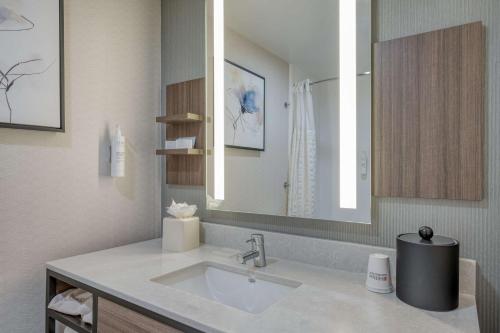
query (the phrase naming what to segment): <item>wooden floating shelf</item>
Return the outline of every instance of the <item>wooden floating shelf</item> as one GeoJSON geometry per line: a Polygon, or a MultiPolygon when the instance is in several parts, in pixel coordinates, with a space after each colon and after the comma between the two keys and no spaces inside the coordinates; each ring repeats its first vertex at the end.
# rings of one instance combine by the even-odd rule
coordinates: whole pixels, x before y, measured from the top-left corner
{"type": "Polygon", "coordinates": [[[166,175],[165,179],[167,184],[171,184],[193,186],[203,186],[205,182],[205,149],[203,149],[205,143],[205,78],[196,79],[172,84],[166,86],[165,105],[165,112],[163,116],[155,118],[157,123],[165,124],[165,139],[171,141],[175,140],[180,137],[196,137],[196,149],[160,149],[156,150],[156,154],[160,156],[165,156],[166,163],[166,175]]]}
{"type": "Polygon", "coordinates": [[[187,113],[183,114],[177,114],[166,116],[156,117],[156,122],[159,123],[164,123],[168,124],[177,123],[185,123],[198,122],[202,122],[203,120],[203,116],[198,114],[192,113],[187,113]]]}
{"type": "Polygon", "coordinates": [[[156,151],[156,155],[176,155],[187,156],[185,155],[199,156],[203,155],[203,149],[159,149],[157,150],[156,151]]]}

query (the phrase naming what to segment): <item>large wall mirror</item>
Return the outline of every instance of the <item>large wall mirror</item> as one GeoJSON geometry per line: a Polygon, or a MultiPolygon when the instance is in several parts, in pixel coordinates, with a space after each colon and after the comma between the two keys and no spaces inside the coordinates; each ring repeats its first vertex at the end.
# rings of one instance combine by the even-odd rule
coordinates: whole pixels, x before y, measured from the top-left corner
{"type": "Polygon", "coordinates": [[[207,6],[207,209],[328,220],[370,223],[371,217],[371,0],[208,0],[207,6]]]}

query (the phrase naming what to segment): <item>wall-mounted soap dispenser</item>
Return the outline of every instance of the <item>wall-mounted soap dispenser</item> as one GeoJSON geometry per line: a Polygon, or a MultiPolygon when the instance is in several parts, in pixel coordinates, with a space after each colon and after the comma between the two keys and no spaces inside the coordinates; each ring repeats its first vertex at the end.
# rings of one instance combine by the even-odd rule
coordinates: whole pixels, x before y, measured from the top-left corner
{"type": "Polygon", "coordinates": [[[119,125],[117,125],[113,136],[111,142],[111,177],[125,177],[125,138],[122,134],[121,129],[119,125]]]}

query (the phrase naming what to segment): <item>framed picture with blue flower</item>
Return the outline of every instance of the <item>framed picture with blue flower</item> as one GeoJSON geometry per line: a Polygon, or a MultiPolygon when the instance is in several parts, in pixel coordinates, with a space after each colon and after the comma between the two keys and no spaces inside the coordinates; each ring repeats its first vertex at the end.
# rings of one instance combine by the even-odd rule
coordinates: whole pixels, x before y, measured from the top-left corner
{"type": "Polygon", "coordinates": [[[247,69],[228,60],[225,60],[225,118],[224,122],[225,128],[225,147],[244,149],[263,151],[265,150],[265,78],[247,69]]]}

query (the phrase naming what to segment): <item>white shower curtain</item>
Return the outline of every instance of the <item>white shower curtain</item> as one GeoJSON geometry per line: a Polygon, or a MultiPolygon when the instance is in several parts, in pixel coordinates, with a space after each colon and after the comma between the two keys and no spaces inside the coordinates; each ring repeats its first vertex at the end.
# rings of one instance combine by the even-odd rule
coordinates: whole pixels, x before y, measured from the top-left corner
{"type": "Polygon", "coordinates": [[[310,217],[314,216],[316,175],[316,132],[310,83],[309,79],[296,84],[292,89],[292,115],[290,120],[291,132],[289,158],[288,216],[310,217]]]}

